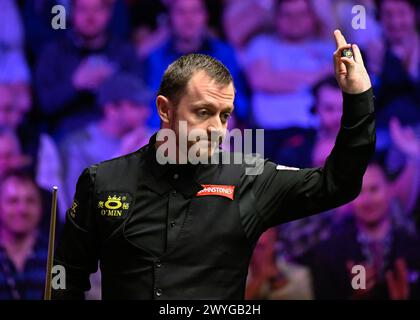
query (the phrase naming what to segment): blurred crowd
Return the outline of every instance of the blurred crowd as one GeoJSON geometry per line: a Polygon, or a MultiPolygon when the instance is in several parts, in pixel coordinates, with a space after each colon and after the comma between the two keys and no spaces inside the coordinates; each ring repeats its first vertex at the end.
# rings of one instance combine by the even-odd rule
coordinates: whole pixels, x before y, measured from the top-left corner
{"type": "MultiPolygon", "coordinates": [[[[168,65],[183,54],[198,52],[208,54],[222,61],[232,73],[236,87],[235,108],[231,128],[265,128],[265,156],[280,164],[296,167],[322,166],[334,144],[342,114],[342,95],[334,76],[332,57],[334,50],[333,29],[340,28],[349,43],[358,43],[374,87],[377,124],[377,153],[366,171],[360,196],[348,205],[314,216],[281,225],[264,233],[256,246],[249,270],[246,299],[420,299],[420,196],[420,3],[416,0],[57,0],[0,0],[0,299],[41,299],[44,287],[52,186],[59,186],[58,233],[71,205],[77,179],[84,168],[92,164],[134,151],[144,145],[159,127],[159,119],[154,106],[154,98],[164,71],[168,65]],[[52,28],[52,7],[57,4],[65,8],[64,29],[52,28]],[[366,289],[353,289],[354,266],[365,267],[366,289]]],[[[99,276],[93,276],[90,298],[100,299],[99,276]]]]}

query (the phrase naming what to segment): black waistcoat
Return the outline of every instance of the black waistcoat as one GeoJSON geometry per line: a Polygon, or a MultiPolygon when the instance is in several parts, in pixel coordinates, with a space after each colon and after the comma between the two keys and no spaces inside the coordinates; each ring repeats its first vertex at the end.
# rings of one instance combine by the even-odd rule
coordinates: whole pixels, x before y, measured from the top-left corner
{"type": "MultiPolygon", "coordinates": [[[[102,294],[104,299],[243,299],[248,266],[253,248],[246,236],[240,219],[238,199],[240,179],[245,169],[240,165],[221,165],[206,165],[206,173],[199,184],[234,185],[235,189],[233,200],[220,196],[191,196],[186,217],[175,241],[168,247],[164,254],[158,257],[151,254],[142,247],[131,242],[126,237],[125,228],[127,221],[133,213],[133,202],[122,219],[97,219],[100,232],[100,265],[102,273],[102,294]]],[[[112,160],[100,164],[97,170],[95,186],[97,196],[101,194],[127,194],[127,198],[134,201],[139,179],[150,179],[151,172],[144,164],[147,146],[130,156],[112,160]]]]}

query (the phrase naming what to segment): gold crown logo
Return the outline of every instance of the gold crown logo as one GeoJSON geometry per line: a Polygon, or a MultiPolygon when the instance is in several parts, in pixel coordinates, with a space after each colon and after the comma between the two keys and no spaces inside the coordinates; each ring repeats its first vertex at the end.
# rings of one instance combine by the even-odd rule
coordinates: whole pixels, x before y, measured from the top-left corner
{"type": "Polygon", "coordinates": [[[108,201],[111,202],[117,202],[121,201],[121,197],[117,197],[116,195],[112,196],[113,197],[109,196],[108,198],[108,201]]]}

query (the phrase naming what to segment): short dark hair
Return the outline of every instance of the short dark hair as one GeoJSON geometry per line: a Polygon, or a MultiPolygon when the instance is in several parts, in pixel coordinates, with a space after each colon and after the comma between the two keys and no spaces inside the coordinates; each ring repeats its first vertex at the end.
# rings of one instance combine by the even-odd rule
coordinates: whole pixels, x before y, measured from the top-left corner
{"type": "Polygon", "coordinates": [[[175,105],[179,103],[181,96],[184,92],[188,82],[196,72],[203,71],[218,84],[226,86],[233,82],[232,76],[228,69],[218,60],[210,56],[203,54],[192,53],[181,57],[169,65],[165,71],[158,91],[158,95],[162,95],[172,100],[175,105]]]}

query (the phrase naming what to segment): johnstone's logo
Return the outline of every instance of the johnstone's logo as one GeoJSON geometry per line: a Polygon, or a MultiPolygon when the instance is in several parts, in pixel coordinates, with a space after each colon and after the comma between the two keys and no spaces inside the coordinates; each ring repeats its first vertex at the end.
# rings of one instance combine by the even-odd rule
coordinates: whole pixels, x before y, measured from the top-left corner
{"type": "Polygon", "coordinates": [[[126,202],[127,200],[127,196],[120,196],[114,195],[112,196],[108,196],[108,198],[104,201],[99,201],[98,203],[98,207],[100,211],[101,216],[114,217],[122,217],[127,210],[128,210],[130,206],[130,202],[126,202]]]}
{"type": "Polygon", "coordinates": [[[219,196],[226,197],[232,200],[233,200],[235,186],[225,185],[202,185],[203,189],[199,191],[196,195],[197,196],[219,196]]]}

